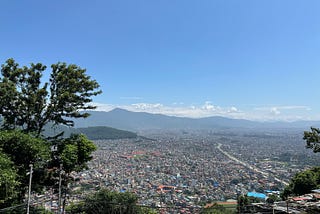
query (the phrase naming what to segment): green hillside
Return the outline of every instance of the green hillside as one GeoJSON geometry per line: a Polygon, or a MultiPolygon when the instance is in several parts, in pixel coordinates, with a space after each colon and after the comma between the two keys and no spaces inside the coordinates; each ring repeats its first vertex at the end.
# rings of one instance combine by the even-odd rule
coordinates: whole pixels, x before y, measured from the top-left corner
{"type": "Polygon", "coordinates": [[[96,127],[80,128],[75,129],[77,130],[81,133],[85,134],[89,139],[94,140],[113,139],[135,138],[137,137],[137,134],[129,131],[126,131],[113,128],[104,126],[94,126],[96,127]]]}

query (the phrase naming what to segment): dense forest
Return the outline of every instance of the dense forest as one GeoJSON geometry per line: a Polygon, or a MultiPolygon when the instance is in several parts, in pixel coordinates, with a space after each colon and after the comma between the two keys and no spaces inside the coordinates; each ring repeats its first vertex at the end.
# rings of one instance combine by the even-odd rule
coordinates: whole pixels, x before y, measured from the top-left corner
{"type": "Polygon", "coordinates": [[[129,131],[125,131],[109,127],[101,126],[96,126],[98,127],[79,128],[76,130],[78,131],[83,134],[84,134],[91,140],[95,140],[114,139],[133,138],[137,138],[137,134],[129,131]]]}

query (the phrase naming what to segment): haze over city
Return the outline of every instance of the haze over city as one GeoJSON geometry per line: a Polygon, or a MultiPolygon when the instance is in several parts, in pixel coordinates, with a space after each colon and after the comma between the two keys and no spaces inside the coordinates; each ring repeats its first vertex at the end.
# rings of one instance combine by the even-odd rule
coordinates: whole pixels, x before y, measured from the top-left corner
{"type": "Polygon", "coordinates": [[[59,61],[76,64],[87,69],[88,74],[98,81],[104,94],[94,98],[94,103],[98,105],[98,110],[108,111],[116,107],[134,111],[140,111],[195,118],[219,115],[227,117],[263,121],[320,120],[320,104],[317,99],[319,88],[320,70],[320,27],[319,1],[254,1],[213,1],[209,0],[199,1],[147,1],[143,0],[133,1],[48,1],[33,0],[29,1],[2,1],[0,19],[1,32],[0,37],[1,44],[0,57],[1,65],[7,58],[13,58],[21,65],[40,62],[48,66],[59,61]]]}

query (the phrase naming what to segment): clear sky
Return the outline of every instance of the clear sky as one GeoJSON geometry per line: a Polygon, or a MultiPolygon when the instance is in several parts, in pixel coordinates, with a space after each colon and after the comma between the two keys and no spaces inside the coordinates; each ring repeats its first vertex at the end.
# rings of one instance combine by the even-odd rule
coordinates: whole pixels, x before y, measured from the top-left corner
{"type": "Polygon", "coordinates": [[[41,62],[47,65],[61,61],[77,64],[86,69],[89,75],[100,83],[103,94],[94,98],[100,110],[109,110],[115,107],[180,116],[199,117],[216,115],[257,120],[320,120],[320,1],[316,0],[149,0],[56,0],[52,1],[34,0],[1,0],[0,5],[0,61],[2,65],[7,58],[13,58],[21,65],[27,65],[32,62],[41,62]]]}

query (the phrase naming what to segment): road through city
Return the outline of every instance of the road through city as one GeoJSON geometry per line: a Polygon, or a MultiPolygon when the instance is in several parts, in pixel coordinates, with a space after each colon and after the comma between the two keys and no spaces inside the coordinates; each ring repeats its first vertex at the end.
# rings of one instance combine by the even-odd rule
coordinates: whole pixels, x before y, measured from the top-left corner
{"type": "Polygon", "coordinates": [[[274,177],[274,175],[270,175],[270,173],[265,172],[260,169],[257,168],[250,165],[249,164],[238,159],[227,152],[225,151],[221,148],[222,144],[220,143],[218,143],[216,148],[222,153],[229,158],[229,159],[234,161],[254,171],[261,174],[262,175],[266,178],[270,177],[268,176],[273,176],[276,181],[277,181],[285,185],[289,185],[288,184],[287,182],[280,179],[276,177],[274,177]]]}

